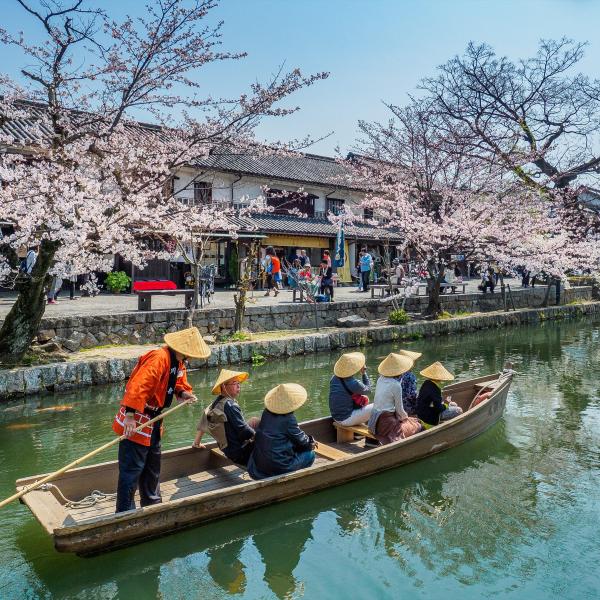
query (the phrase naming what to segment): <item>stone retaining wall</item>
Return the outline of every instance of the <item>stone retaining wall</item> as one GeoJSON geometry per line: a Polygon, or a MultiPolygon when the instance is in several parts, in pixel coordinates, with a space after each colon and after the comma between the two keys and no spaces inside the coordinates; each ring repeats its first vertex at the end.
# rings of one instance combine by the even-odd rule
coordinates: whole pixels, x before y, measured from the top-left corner
{"type": "MultiPolygon", "coordinates": [[[[175,331],[184,326],[186,310],[167,310],[106,315],[63,318],[43,318],[38,337],[41,342],[54,341],[70,352],[102,345],[159,343],[166,332],[175,331]]],[[[246,313],[246,327],[252,332],[314,328],[314,306],[306,303],[266,306],[248,306],[246,313]]],[[[389,301],[363,299],[364,295],[359,301],[317,304],[320,326],[336,326],[337,318],[356,314],[369,320],[385,318],[390,310],[389,301]]],[[[441,298],[443,308],[451,312],[459,311],[478,312],[502,309],[502,297],[497,294],[445,294],[441,298]]],[[[203,334],[228,334],[232,329],[235,312],[233,308],[220,309],[204,309],[197,311],[193,322],[203,334]]],[[[516,308],[540,307],[545,294],[545,287],[514,290],[513,297],[516,308]]],[[[562,291],[562,303],[581,300],[592,300],[592,287],[578,287],[562,291]]],[[[425,296],[408,298],[405,307],[408,311],[421,312],[429,301],[425,296]]],[[[549,301],[554,303],[554,289],[549,301]]]]}
{"type": "MultiPolygon", "coordinates": [[[[419,336],[426,337],[461,333],[482,329],[537,323],[548,320],[579,317],[586,315],[600,315],[600,301],[587,304],[562,306],[478,315],[429,322],[419,321],[400,326],[391,325],[344,330],[340,329],[269,341],[255,341],[214,345],[208,361],[193,361],[190,368],[194,369],[224,365],[251,362],[253,355],[259,354],[265,357],[283,357],[357,346],[370,343],[382,343],[419,336]]],[[[127,379],[138,358],[116,359],[70,362],[0,371],[0,400],[10,400],[23,395],[47,392],[59,392],[79,387],[119,382],[127,379]]]]}

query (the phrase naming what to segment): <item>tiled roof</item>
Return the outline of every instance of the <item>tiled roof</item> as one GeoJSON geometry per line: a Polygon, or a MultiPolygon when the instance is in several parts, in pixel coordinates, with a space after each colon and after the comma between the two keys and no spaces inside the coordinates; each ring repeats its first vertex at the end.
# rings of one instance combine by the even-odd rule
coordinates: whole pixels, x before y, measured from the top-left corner
{"type": "MultiPolygon", "coordinates": [[[[53,131],[47,126],[47,106],[41,103],[24,100],[20,100],[15,103],[18,108],[28,113],[27,118],[11,119],[4,122],[0,117],[0,135],[11,137],[11,145],[23,146],[27,147],[39,143],[41,137],[46,144],[52,139],[53,131]]],[[[154,136],[163,131],[158,125],[137,122],[127,125],[130,131],[135,131],[137,135],[146,135],[150,134],[154,136]]],[[[71,113],[74,124],[83,124],[87,127],[96,120],[89,113],[73,110],[71,113]]]]}
{"type": "Polygon", "coordinates": [[[35,103],[23,101],[19,103],[19,108],[26,108],[31,116],[30,118],[18,119],[12,119],[6,122],[0,121],[0,135],[13,137],[16,143],[25,146],[29,146],[37,140],[40,132],[50,140],[52,132],[47,126],[43,124],[43,118],[45,111],[45,106],[35,103]]]}
{"type": "MultiPolygon", "coordinates": [[[[326,219],[311,218],[288,215],[266,214],[257,214],[250,217],[232,219],[236,226],[240,227],[241,231],[263,233],[278,233],[292,235],[323,237],[335,237],[337,233],[337,227],[326,219]]],[[[368,224],[356,223],[346,228],[345,233],[347,239],[357,238],[361,240],[382,240],[388,234],[391,241],[400,241],[400,237],[394,234],[393,230],[385,229],[383,226],[379,228],[368,224]]]]}
{"type": "Polygon", "coordinates": [[[352,184],[349,171],[344,165],[332,158],[308,154],[277,154],[253,156],[249,154],[238,154],[233,153],[213,155],[192,163],[199,168],[214,171],[241,174],[279,180],[292,181],[301,184],[309,184],[324,185],[348,189],[357,189],[352,184]]]}
{"type": "MultiPolygon", "coordinates": [[[[348,189],[359,189],[351,180],[349,168],[333,158],[310,154],[294,153],[279,153],[255,155],[247,153],[233,153],[222,152],[194,161],[191,166],[204,170],[233,173],[293,182],[300,184],[311,184],[348,189]]],[[[27,110],[31,116],[23,119],[11,120],[5,123],[0,122],[0,133],[14,138],[14,143],[28,147],[39,138],[40,131],[49,141],[53,132],[42,123],[46,108],[42,103],[20,101],[19,106],[27,110]]],[[[141,129],[155,132],[161,130],[157,126],[139,123],[141,129]]],[[[74,113],[86,116],[85,113],[74,113]]]]}

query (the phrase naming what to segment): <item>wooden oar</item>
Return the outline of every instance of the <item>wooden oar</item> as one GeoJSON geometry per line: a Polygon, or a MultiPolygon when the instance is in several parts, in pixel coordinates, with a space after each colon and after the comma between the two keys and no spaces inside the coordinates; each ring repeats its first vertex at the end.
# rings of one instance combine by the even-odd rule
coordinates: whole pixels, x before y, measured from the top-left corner
{"type": "MultiPolygon", "coordinates": [[[[91,452],[75,460],[59,470],[44,477],[40,480],[28,486],[11,496],[0,502],[0,508],[1,508],[13,501],[18,499],[31,491],[52,480],[69,470],[107,449],[121,441],[127,439],[126,435],[121,435],[91,452]]],[[[183,406],[189,404],[190,400],[185,401],[171,408],[150,420],[140,425],[133,430],[137,432],[146,427],[162,419],[179,409],[183,406]]]]}

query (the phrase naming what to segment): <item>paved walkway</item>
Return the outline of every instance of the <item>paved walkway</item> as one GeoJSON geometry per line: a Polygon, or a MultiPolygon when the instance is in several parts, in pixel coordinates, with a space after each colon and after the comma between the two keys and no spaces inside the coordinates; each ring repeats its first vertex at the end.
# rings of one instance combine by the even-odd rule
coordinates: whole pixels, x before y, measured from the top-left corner
{"type": "MultiPolygon", "coordinates": [[[[69,301],[68,292],[63,291],[56,305],[47,305],[45,315],[51,317],[60,317],[116,314],[137,311],[137,296],[128,294],[101,294],[95,298],[79,297],[73,301],[69,301]]],[[[250,296],[251,300],[248,306],[266,306],[292,303],[292,293],[286,289],[280,292],[279,297],[264,297],[264,292],[256,292],[250,296]]],[[[153,296],[152,301],[152,310],[183,309],[184,305],[184,296],[153,296]]],[[[371,292],[361,293],[354,287],[337,287],[335,291],[335,299],[339,301],[350,301],[371,299],[371,292]]],[[[234,306],[233,298],[234,290],[218,290],[207,308],[230,308],[234,306]]],[[[15,293],[0,293],[0,319],[4,318],[9,311],[16,298],[15,293]]],[[[476,293],[479,279],[473,279],[467,283],[466,293],[476,293]]],[[[515,289],[521,283],[516,280],[505,280],[515,289]]]]}

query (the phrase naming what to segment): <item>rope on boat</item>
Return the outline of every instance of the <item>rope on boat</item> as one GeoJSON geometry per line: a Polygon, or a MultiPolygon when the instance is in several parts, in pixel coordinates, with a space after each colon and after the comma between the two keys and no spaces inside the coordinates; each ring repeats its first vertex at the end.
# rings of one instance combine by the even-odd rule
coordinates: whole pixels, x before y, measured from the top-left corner
{"type": "Polygon", "coordinates": [[[116,499],[117,493],[105,493],[98,490],[94,490],[87,496],[78,501],[71,500],[65,497],[61,490],[55,484],[47,483],[40,486],[40,489],[46,491],[56,490],[56,492],[65,503],[66,508],[87,508],[93,506],[100,501],[116,499]]]}

